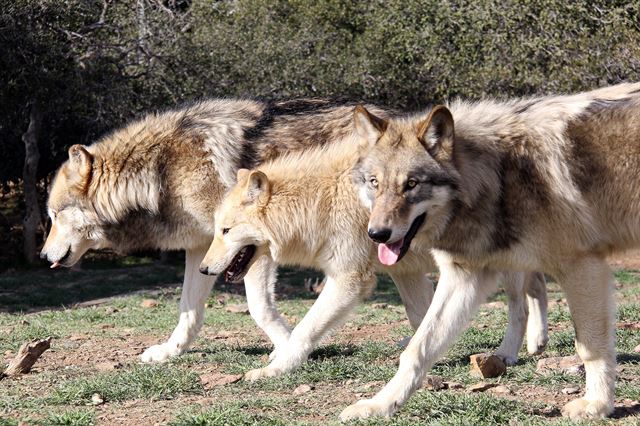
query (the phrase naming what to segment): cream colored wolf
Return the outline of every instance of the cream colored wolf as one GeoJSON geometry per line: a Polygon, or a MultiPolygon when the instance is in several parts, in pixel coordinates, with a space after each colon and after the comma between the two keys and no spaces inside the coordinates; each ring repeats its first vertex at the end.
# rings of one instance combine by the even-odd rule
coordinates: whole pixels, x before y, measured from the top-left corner
{"type": "MultiPolygon", "coordinates": [[[[344,322],[356,304],[369,294],[375,284],[375,271],[389,273],[398,288],[411,324],[415,328],[420,324],[431,301],[433,288],[425,273],[434,270],[429,247],[403,249],[401,264],[386,266],[376,261],[376,248],[366,234],[368,210],[360,204],[351,172],[358,158],[358,147],[351,136],[342,141],[296,154],[282,156],[251,171],[238,170],[238,184],[229,191],[215,215],[215,238],[202,263],[201,272],[212,274],[223,274],[233,280],[241,280],[247,270],[263,263],[305,266],[322,270],[327,278],[323,291],[305,316],[292,332],[288,342],[277,350],[275,356],[267,367],[248,372],[244,378],[250,380],[280,375],[298,367],[329,332],[344,322]]],[[[524,301],[525,273],[508,273],[504,281],[510,298],[510,321],[506,337],[496,353],[510,363],[515,363],[522,341],[527,313],[524,301]]],[[[533,304],[538,315],[546,309],[544,276],[532,272],[526,277],[528,290],[537,297],[533,304]]],[[[546,329],[541,318],[531,322],[532,352],[539,352],[546,342],[546,329]]]]}
{"type": "Polygon", "coordinates": [[[402,355],[396,376],[375,396],[344,409],[341,419],[392,415],[418,387],[425,373],[462,330],[480,304],[495,288],[497,270],[540,270],[556,278],[566,294],[576,333],[576,349],[586,368],[586,393],[563,407],[563,414],[573,419],[604,417],[613,411],[615,377],[614,322],[615,312],[612,275],[604,258],[608,254],[640,245],[640,84],[625,84],[570,96],[542,97],[502,103],[489,101],[475,103],[455,102],[448,107],[439,106],[426,113],[387,121],[360,109],[356,116],[362,130],[362,142],[371,147],[360,159],[357,172],[362,199],[370,207],[369,232],[380,244],[379,250],[399,266],[405,261],[396,257],[397,247],[410,244],[412,248],[435,247],[434,256],[442,274],[429,311],[402,355]],[[407,234],[417,220],[418,230],[407,234]],[[407,200],[413,200],[413,207],[407,208],[407,200]]]}

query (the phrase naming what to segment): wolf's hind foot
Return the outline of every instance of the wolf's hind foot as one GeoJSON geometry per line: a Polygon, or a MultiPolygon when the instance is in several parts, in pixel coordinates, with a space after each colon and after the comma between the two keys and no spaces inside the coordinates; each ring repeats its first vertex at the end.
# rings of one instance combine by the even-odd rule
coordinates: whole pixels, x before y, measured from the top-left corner
{"type": "Polygon", "coordinates": [[[549,337],[547,333],[540,333],[540,334],[529,336],[527,333],[527,350],[530,355],[539,355],[543,353],[547,345],[549,337]]]}
{"type": "Polygon", "coordinates": [[[572,420],[591,419],[599,419],[604,418],[613,412],[613,406],[606,401],[599,400],[591,401],[584,398],[579,398],[571,401],[564,406],[562,410],[562,415],[568,417],[572,420]]]}
{"type": "Polygon", "coordinates": [[[246,381],[250,382],[254,382],[263,378],[274,377],[280,376],[284,373],[280,370],[268,367],[263,367],[265,368],[260,368],[251,370],[246,373],[243,378],[246,381]]]}
{"type": "Polygon", "coordinates": [[[389,417],[394,413],[393,406],[384,406],[376,402],[372,399],[367,399],[365,400],[361,400],[356,403],[349,406],[342,411],[339,417],[342,422],[350,420],[364,419],[375,416],[380,417],[389,417]]]}
{"type": "Polygon", "coordinates": [[[141,361],[145,363],[164,362],[168,360],[169,358],[180,355],[183,352],[178,345],[168,342],[161,344],[152,346],[145,350],[140,356],[141,361]]]}
{"type": "Polygon", "coordinates": [[[506,366],[512,366],[516,364],[518,360],[518,356],[516,352],[516,354],[511,354],[501,353],[499,350],[494,353],[494,355],[502,360],[506,366]]]}

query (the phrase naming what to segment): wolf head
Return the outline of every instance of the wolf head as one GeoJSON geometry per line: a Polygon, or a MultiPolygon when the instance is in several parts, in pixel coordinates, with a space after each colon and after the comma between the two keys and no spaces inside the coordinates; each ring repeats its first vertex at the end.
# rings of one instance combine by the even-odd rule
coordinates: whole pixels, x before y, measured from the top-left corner
{"type": "Polygon", "coordinates": [[[271,185],[266,175],[260,171],[250,171],[246,169],[239,169],[237,173],[237,184],[229,191],[216,211],[215,218],[215,237],[199,268],[202,273],[212,275],[224,274],[226,280],[232,282],[238,282],[242,280],[255,260],[267,250],[269,240],[264,231],[262,212],[269,200],[271,193],[271,185]]]}
{"type": "Polygon", "coordinates": [[[78,261],[88,249],[104,247],[103,237],[99,223],[99,218],[87,197],[87,193],[92,177],[93,157],[83,145],[74,145],[69,150],[69,159],[58,171],[51,188],[48,203],[48,210],[52,223],[51,229],[41,252],[41,257],[50,261],[53,268],[60,266],[70,267],[78,261]]]}
{"type": "Polygon", "coordinates": [[[354,114],[355,126],[363,147],[358,164],[354,169],[354,179],[359,188],[359,194],[362,201],[371,211],[368,227],[368,233],[371,239],[378,243],[378,257],[382,264],[389,265],[395,264],[405,255],[417,233],[433,238],[446,226],[456,195],[459,177],[454,166],[454,123],[450,112],[445,106],[436,106],[426,116],[387,120],[376,117],[362,107],[357,107],[354,114]]]}

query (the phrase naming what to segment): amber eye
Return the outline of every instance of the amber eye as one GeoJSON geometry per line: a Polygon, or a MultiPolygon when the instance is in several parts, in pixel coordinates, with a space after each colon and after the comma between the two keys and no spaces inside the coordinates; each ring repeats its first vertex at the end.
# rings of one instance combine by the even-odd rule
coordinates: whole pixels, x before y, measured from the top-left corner
{"type": "Polygon", "coordinates": [[[408,189],[412,189],[417,186],[417,181],[414,179],[409,179],[406,184],[406,185],[408,189]]]}
{"type": "Polygon", "coordinates": [[[230,228],[223,228],[222,230],[222,234],[225,235],[230,231],[230,228]]]}
{"type": "Polygon", "coordinates": [[[369,180],[370,185],[374,188],[377,188],[378,186],[378,181],[375,177],[371,177],[369,180]]]}

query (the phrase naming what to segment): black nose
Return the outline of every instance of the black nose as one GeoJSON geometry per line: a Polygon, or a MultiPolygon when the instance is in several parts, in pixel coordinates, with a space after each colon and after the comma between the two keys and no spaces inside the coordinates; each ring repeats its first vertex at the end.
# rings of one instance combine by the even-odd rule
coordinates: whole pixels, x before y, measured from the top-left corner
{"type": "Polygon", "coordinates": [[[391,238],[392,230],[388,228],[375,229],[371,228],[368,231],[368,233],[369,237],[374,241],[378,243],[384,243],[389,240],[390,236],[391,238]]]}
{"type": "Polygon", "coordinates": [[[208,275],[209,273],[208,266],[201,265],[199,268],[199,271],[203,274],[208,275]]]}

